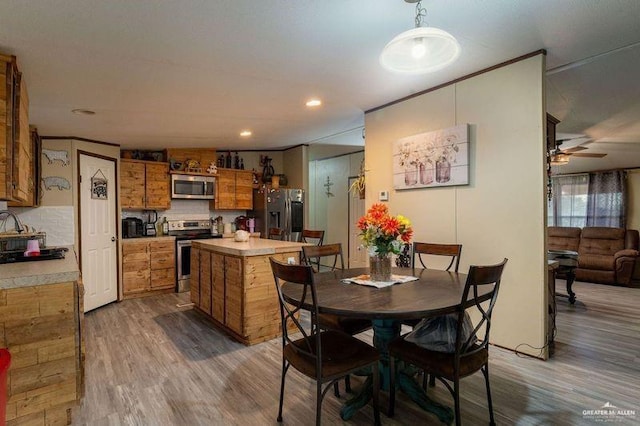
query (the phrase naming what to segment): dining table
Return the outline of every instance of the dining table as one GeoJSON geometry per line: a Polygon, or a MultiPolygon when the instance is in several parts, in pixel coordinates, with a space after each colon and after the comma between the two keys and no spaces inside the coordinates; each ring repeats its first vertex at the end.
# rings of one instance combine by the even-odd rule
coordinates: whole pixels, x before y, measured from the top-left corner
{"type": "MultiPolygon", "coordinates": [[[[396,276],[411,276],[418,279],[380,288],[352,283],[345,280],[369,273],[367,268],[353,268],[319,273],[315,275],[318,312],[356,318],[366,318],[372,321],[373,343],[380,353],[380,385],[383,390],[388,390],[390,377],[388,345],[393,340],[400,337],[402,320],[426,318],[455,312],[460,305],[467,274],[430,269],[392,268],[392,274],[396,276]]],[[[416,369],[403,363],[396,363],[398,369],[396,385],[423,409],[436,415],[443,423],[450,424],[455,416],[451,408],[430,399],[414,378],[416,369]]],[[[367,404],[372,395],[372,379],[368,377],[359,393],[345,402],[341,410],[342,420],[348,420],[362,407],[367,404]]],[[[302,298],[302,290],[300,286],[285,283],[281,286],[284,299],[291,303],[298,303],[303,299],[302,308],[311,310],[311,297],[302,298]]]]}

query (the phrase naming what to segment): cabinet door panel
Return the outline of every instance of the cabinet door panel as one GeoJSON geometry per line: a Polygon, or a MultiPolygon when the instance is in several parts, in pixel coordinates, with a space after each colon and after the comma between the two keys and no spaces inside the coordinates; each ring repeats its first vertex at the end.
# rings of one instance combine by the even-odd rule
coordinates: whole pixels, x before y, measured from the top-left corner
{"type": "Polygon", "coordinates": [[[216,197],[215,201],[217,209],[235,209],[235,171],[229,170],[218,169],[218,172],[216,180],[217,184],[216,197]]]}
{"type": "Polygon", "coordinates": [[[123,292],[126,296],[126,294],[137,293],[141,292],[146,291],[150,288],[150,272],[148,268],[144,269],[135,269],[130,271],[126,269],[123,273],[123,292]]]}
{"type": "Polygon", "coordinates": [[[145,207],[144,201],[145,193],[145,164],[141,163],[124,160],[120,160],[121,170],[121,189],[120,193],[121,205],[122,209],[131,208],[139,208],[141,209],[145,207]]]}
{"type": "Polygon", "coordinates": [[[219,254],[212,254],[212,317],[223,324],[225,320],[225,287],[224,282],[225,278],[224,273],[224,256],[219,254]]]}
{"type": "Polygon", "coordinates": [[[241,335],[243,334],[243,323],[242,318],[243,314],[242,303],[242,259],[228,256],[225,259],[225,305],[225,324],[235,332],[241,335]]]}
{"type": "Polygon", "coordinates": [[[236,184],[235,188],[236,196],[236,209],[244,209],[248,210],[253,209],[253,173],[245,171],[238,171],[236,174],[236,184]]]}
{"type": "Polygon", "coordinates": [[[169,167],[168,163],[160,163],[156,164],[152,163],[146,163],[146,208],[161,209],[166,209],[170,208],[169,173],[169,167]]]}
{"type": "Polygon", "coordinates": [[[200,277],[200,308],[209,315],[211,315],[211,292],[212,288],[211,271],[211,253],[203,250],[200,253],[200,269],[199,273],[200,277]]]}
{"type": "Polygon", "coordinates": [[[16,127],[16,137],[14,146],[13,175],[14,180],[13,197],[16,201],[24,202],[29,199],[33,182],[32,173],[33,168],[32,145],[28,119],[28,97],[24,80],[19,72],[16,83],[17,98],[15,129],[16,127]]]}
{"type": "Polygon", "coordinates": [[[152,252],[151,257],[151,270],[165,269],[174,266],[175,262],[174,252],[152,252]]]}

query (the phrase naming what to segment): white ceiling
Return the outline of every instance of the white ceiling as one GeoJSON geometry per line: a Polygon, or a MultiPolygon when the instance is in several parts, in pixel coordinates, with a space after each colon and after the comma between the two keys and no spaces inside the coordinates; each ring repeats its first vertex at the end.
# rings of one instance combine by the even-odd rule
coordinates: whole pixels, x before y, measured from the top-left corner
{"type": "MultiPolygon", "coordinates": [[[[403,76],[390,74],[377,64],[380,51],[393,36],[413,26],[414,5],[398,0],[247,1],[243,0],[67,0],[45,1],[3,0],[0,4],[0,52],[16,55],[29,87],[31,120],[45,136],[75,136],[119,143],[122,147],[155,149],[173,146],[262,149],[332,141],[331,135],[342,135],[343,143],[359,144],[366,110],[538,49],[546,49],[548,70],[584,60],[548,76],[548,110],[562,121],[557,131],[585,135],[598,141],[589,145],[589,152],[627,152],[621,157],[629,160],[628,150],[640,148],[640,45],[606,55],[602,54],[640,42],[640,0],[424,0],[428,24],[451,32],[463,46],[460,59],[448,69],[424,76],[403,76]],[[308,110],[303,102],[314,95],[325,101],[318,110],[308,110]],[[96,110],[96,116],[80,116],[69,112],[76,107],[96,110]],[[255,135],[244,141],[237,134],[248,127],[255,135]]],[[[610,155],[596,162],[598,168],[609,168],[610,155]]],[[[586,160],[573,157],[570,166],[586,160]]]]}

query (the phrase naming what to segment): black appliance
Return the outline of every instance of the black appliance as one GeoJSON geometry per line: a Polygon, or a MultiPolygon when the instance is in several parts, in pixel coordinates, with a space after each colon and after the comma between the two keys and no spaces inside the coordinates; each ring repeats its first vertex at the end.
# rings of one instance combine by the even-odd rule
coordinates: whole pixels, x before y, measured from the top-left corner
{"type": "Polygon", "coordinates": [[[191,254],[191,244],[193,240],[199,239],[222,238],[221,234],[211,235],[211,222],[208,218],[199,220],[172,220],[168,221],[169,231],[169,235],[176,236],[176,292],[184,292],[190,290],[189,283],[190,278],[191,254]]]}
{"type": "Polygon", "coordinates": [[[142,220],[137,218],[123,218],[122,221],[122,238],[133,238],[142,237],[145,235],[144,230],[144,224],[142,220]]]}

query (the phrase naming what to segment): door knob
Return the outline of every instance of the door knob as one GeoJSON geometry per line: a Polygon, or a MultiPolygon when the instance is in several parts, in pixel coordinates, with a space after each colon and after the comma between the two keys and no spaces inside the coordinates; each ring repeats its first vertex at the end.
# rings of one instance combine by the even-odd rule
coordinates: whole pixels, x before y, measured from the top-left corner
{"type": "Polygon", "coordinates": [[[111,239],[112,242],[115,242],[116,240],[115,236],[114,238],[113,236],[111,239]]]}

